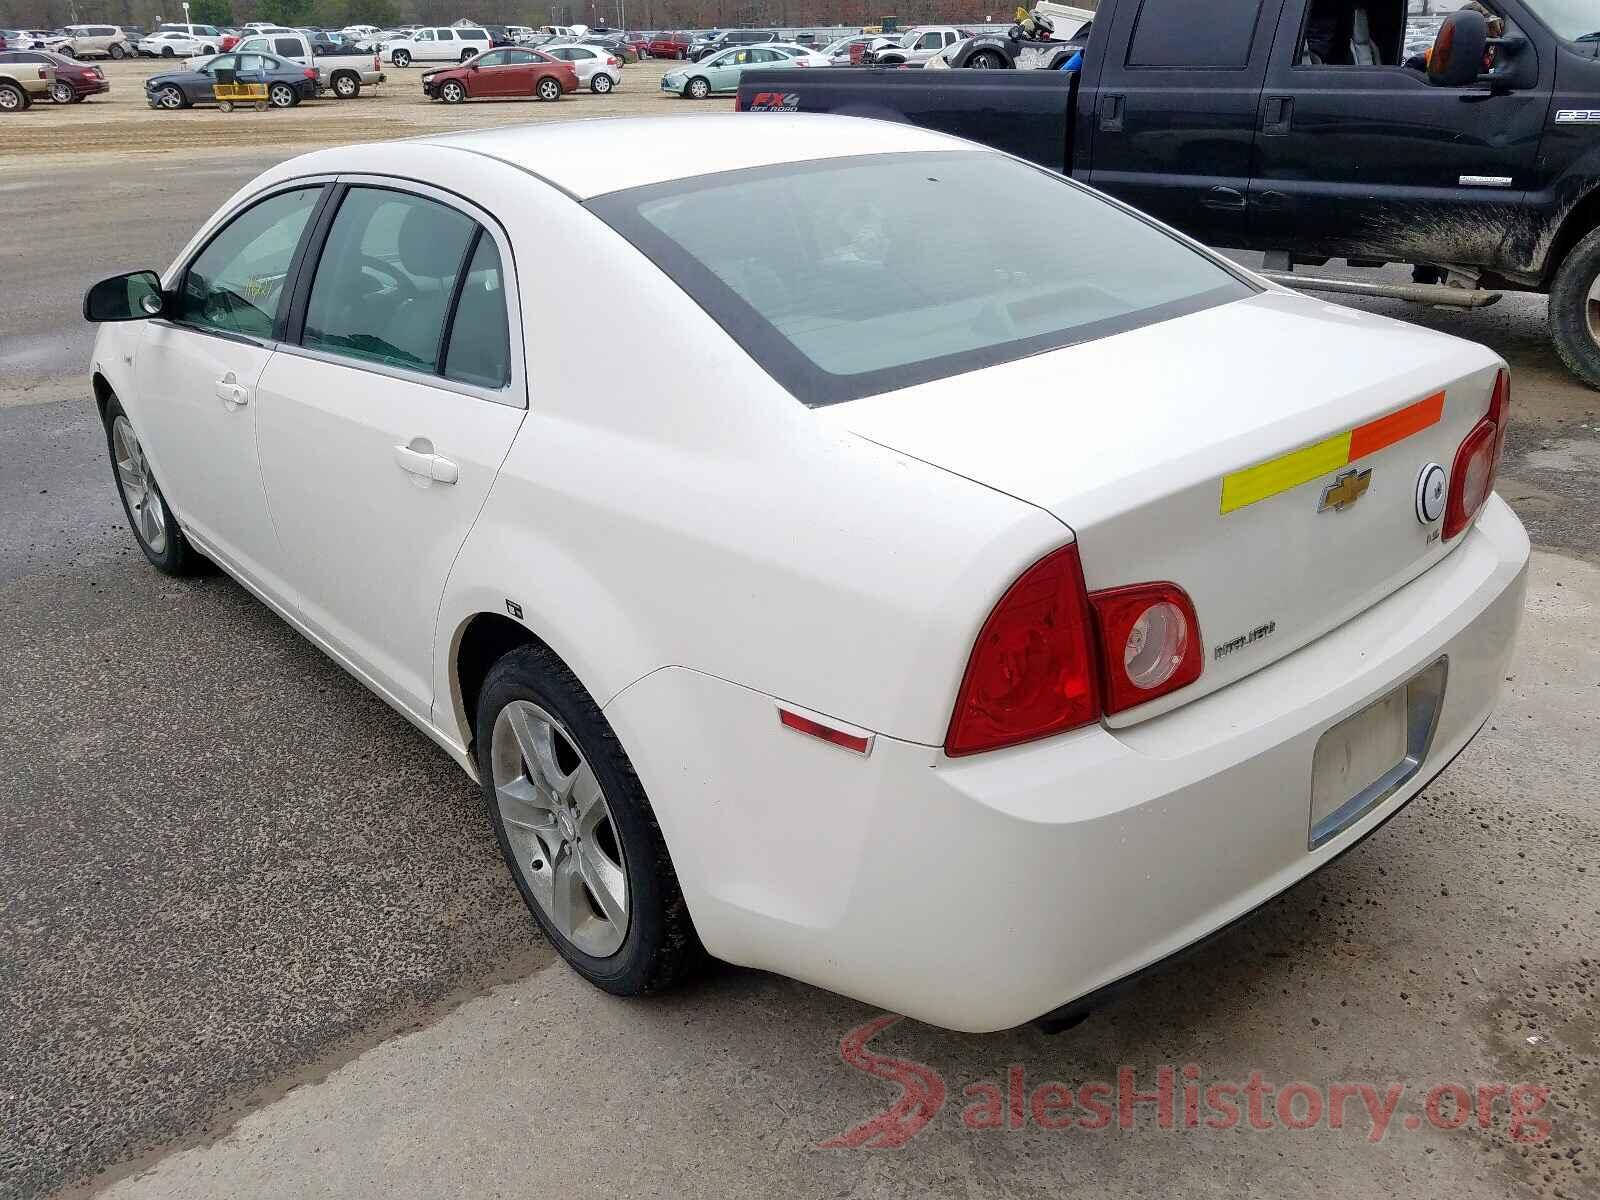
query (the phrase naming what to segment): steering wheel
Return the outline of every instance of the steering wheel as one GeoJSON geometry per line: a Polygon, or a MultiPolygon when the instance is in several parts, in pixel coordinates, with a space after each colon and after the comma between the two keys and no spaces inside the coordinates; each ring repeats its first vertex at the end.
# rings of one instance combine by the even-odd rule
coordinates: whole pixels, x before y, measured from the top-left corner
{"type": "Polygon", "coordinates": [[[363,300],[389,294],[398,294],[400,302],[415,298],[419,293],[417,288],[405,274],[392,264],[374,256],[363,254],[358,257],[363,274],[375,276],[390,282],[371,291],[363,292],[363,300]]]}

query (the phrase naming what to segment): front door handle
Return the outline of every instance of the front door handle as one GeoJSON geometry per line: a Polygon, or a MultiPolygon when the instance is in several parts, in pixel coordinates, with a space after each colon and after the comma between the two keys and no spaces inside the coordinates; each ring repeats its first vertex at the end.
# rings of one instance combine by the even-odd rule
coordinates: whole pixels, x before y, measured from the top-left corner
{"type": "Polygon", "coordinates": [[[1266,101],[1266,115],[1263,120],[1262,133],[1267,136],[1286,136],[1292,131],[1295,102],[1292,97],[1269,97],[1266,101]]]}
{"type": "Polygon", "coordinates": [[[239,383],[234,372],[230,371],[215,382],[215,395],[232,409],[246,405],[250,397],[249,389],[239,383]]]}
{"type": "Polygon", "coordinates": [[[403,470],[421,478],[448,485],[456,484],[459,479],[459,469],[457,464],[427,449],[415,449],[410,445],[402,444],[394,447],[395,462],[403,470]]]}

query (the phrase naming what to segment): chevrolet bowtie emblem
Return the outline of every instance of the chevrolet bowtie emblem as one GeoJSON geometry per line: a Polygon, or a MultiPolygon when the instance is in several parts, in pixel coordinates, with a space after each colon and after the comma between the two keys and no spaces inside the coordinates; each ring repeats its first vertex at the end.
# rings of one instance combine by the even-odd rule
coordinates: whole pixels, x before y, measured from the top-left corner
{"type": "Polygon", "coordinates": [[[1339,474],[1335,481],[1324,489],[1318,511],[1323,512],[1330,510],[1341,511],[1354,504],[1362,498],[1370,487],[1372,473],[1371,469],[1358,472],[1355,468],[1339,474]]]}

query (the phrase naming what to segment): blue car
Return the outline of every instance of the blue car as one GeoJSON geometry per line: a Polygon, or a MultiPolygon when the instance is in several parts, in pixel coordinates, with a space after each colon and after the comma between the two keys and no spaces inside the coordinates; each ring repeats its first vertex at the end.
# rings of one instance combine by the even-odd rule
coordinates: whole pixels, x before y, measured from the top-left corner
{"type": "Polygon", "coordinates": [[[266,90],[266,102],[275,108],[290,108],[307,99],[315,99],[320,90],[316,69],[263,53],[225,54],[213,57],[194,69],[158,73],[145,81],[147,100],[151,107],[174,110],[201,104],[216,104],[214,88],[218,82],[262,85],[266,90]]]}

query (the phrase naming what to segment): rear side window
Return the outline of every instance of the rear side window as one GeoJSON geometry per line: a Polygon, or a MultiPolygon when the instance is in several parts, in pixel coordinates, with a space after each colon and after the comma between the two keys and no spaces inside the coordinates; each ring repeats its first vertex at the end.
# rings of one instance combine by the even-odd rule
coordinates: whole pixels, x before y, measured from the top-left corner
{"type": "Polygon", "coordinates": [[[270,337],[293,255],[322,190],[319,186],[279,193],[254,205],[223,228],[189,266],[180,289],[178,321],[199,328],[263,338],[270,337]]]}
{"type": "Polygon", "coordinates": [[[1144,0],[1138,15],[1127,59],[1128,67],[1242,69],[1248,65],[1260,8],[1260,0],[1239,0],[1222,4],[1204,4],[1189,0],[1144,0]]]}
{"type": "Polygon", "coordinates": [[[1154,225],[1057,176],[996,153],[955,151],[853,157],[720,173],[591,198],[586,205],[668,274],[763,368],[802,402],[816,407],[927,382],[1149,325],[1255,294],[1242,278],[1154,225]],[[996,238],[997,222],[1013,228],[1070,230],[1057,238],[996,238]]]}
{"type": "Polygon", "coordinates": [[[509,381],[509,339],[506,307],[500,257],[494,239],[485,231],[479,233],[477,245],[461,285],[442,374],[460,382],[490,388],[504,387],[509,381]]]}
{"type": "Polygon", "coordinates": [[[277,54],[291,57],[299,54],[302,46],[295,38],[279,38],[274,40],[273,48],[277,54]]]}
{"type": "Polygon", "coordinates": [[[499,388],[509,381],[509,340],[502,266],[493,238],[467,215],[425,197],[379,188],[355,187],[346,194],[333,221],[310,290],[301,343],[308,348],[449,378],[482,387],[499,388]]]}

